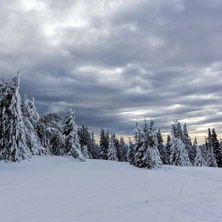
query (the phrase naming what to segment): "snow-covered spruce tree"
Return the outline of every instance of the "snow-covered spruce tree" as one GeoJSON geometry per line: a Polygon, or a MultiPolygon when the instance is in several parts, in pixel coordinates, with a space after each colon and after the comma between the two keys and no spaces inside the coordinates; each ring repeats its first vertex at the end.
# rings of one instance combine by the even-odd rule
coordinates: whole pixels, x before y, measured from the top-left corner
{"type": "Polygon", "coordinates": [[[9,144],[8,137],[9,133],[9,129],[10,125],[8,124],[9,122],[9,115],[8,111],[9,103],[11,99],[11,93],[9,93],[9,86],[7,82],[6,83],[4,78],[3,76],[2,81],[0,84],[0,160],[6,160],[9,153],[8,152],[9,144]]]}
{"type": "Polygon", "coordinates": [[[64,121],[63,132],[64,137],[65,135],[65,144],[64,155],[71,156],[81,161],[84,161],[85,159],[81,151],[81,149],[78,136],[78,130],[77,126],[75,122],[75,113],[74,109],[70,109],[68,112],[64,121]]]}
{"type": "Polygon", "coordinates": [[[63,155],[65,151],[65,140],[63,134],[63,119],[59,114],[53,113],[49,113],[41,117],[37,123],[37,132],[41,142],[42,146],[46,148],[47,152],[53,155],[63,155]]]}
{"type": "Polygon", "coordinates": [[[101,129],[100,138],[100,145],[99,158],[102,159],[106,160],[108,159],[107,155],[109,146],[109,135],[108,131],[106,134],[104,130],[105,129],[101,129]]]}
{"type": "Polygon", "coordinates": [[[196,154],[195,159],[194,166],[200,167],[205,166],[207,166],[206,162],[202,154],[200,147],[198,145],[196,137],[195,138],[193,146],[194,151],[195,149],[196,154]]]}
{"type": "Polygon", "coordinates": [[[78,129],[79,140],[80,142],[81,149],[83,156],[87,159],[92,159],[92,156],[89,151],[90,138],[90,134],[88,130],[88,127],[83,123],[81,127],[81,128],[78,129]]]}
{"type": "Polygon", "coordinates": [[[157,132],[155,128],[155,125],[153,120],[151,120],[150,127],[148,131],[144,131],[145,138],[144,139],[144,144],[146,151],[146,161],[147,168],[157,168],[162,166],[162,163],[160,154],[158,148],[158,143],[157,132]]]}
{"type": "MultiPolygon", "coordinates": [[[[146,149],[144,145],[144,134],[140,127],[139,126],[137,122],[134,130],[135,152],[134,161],[133,165],[140,168],[147,167],[147,158],[146,149]]],[[[147,128],[146,124],[145,127],[147,128]]]]}
{"type": "Polygon", "coordinates": [[[119,146],[120,146],[120,150],[121,156],[120,154],[121,158],[120,157],[119,161],[126,162],[127,160],[127,153],[126,146],[124,140],[123,136],[122,138],[121,136],[119,146]]]}
{"type": "Polygon", "coordinates": [[[170,164],[170,160],[171,150],[171,139],[170,135],[167,135],[166,152],[165,150],[166,154],[166,164],[170,164]]]}
{"type": "Polygon", "coordinates": [[[107,155],[108,159],[109,160],[113,160],[118,161],[117,152],[115,145],[115,135],[113,134],[111,134],[111,138],[110,141],[107,155]]]}
{"type": "Polygon", "coordinates": [[[187,150],[190,161],[192,164],[193,165],[194,165],[196,152],[195,151],[192,147],[192,144],[190,136],[189,136],[186,123],[183,126],[183,140],[182,140],[185,145],[186,150],[187,150]]]}
{"type": "Polygon", "coordinates": [[[212,147],[215,159],[217,163],[218,167],[222,167],[222,154],[220,144],[217,138],[217,135],[215,129],[212,129],[212,147]]]}
{"type": "Polygon", "coordinates": [[[31,157],[31,152],[27,144],[26,133],[28,130],[25,125],[23,119],[23,117],[21,107],[21,98],[19,92],[20,80],[20,76],[18,73],[18,77],[13,78],[13,86],[11,87],[11,91],[12,95],[10,100],[8,109],[6,111],[8,114],[8,118],[7,122],[4,123],[8,125],[8,130],[5,136],[5,138],[7,138],[8,143],[7,152],[8,152],[6,156],[5,157],[5,161],[11,161],[15,162],[28,159],[28,161],[31,157]]]}
{"type": "Polygon", "coordinates": [[[112,134],[114,138],[114,144],[116,148],[116,152],[118,161],[122,160],[121,159],[121,156],[120,143],[119,139],[116,137],[115,133],[112,134]]]}
{"type": "Polygon", "coordinates": [[[173,137],[170,143],[171,148],[170,153],[170,163],[171,165],[182,166],[190,166],[192,165],[189,158],[188,153],[182,140],[183,136],[180,123],[176,121],[172,126],[172,131],[173,137]]]}
{"type": "Polygon", "coordinates": [[[208,138],[206,140],[206,144],[205,142],[206,146],[207,153],[206,156],[206,162],[208,167],[217,167],[217,163],[215,158],[212,144],[212,137],[211,130],[209,127],[208,132],[208,138]]]}
{"type": "Polygon", "coordinates": [[[134,163],[135,155],[134,147],[132,142],[129,138],[129,146],[127,154],[127,161],[132,165],[134,163]]]}
{"type": "Polygon", "coordinates": [[[94,133],[92,132],[89,145],[88,150],[92,157],[92,159],[98,159],[99,157],[99,152],[98,145],[97,145],[94,137],[94,133]]]}
{"type": "Polygon", "coordinates": [[[46,148],[45,148],[41,145],[40,138],[39,139],[36,129],[37,131],[37,122],[39,119],[40,118],[39,115],[36,110],[34,103],[34,98],[31,100],[28,99],[26,95],[25,96],[22,100],[21,106],[23,115],[24,121],[26,127],[25,134],[27,142],[27,144],[33,156],[34,155],[39,155],[44,154],[47,152],[46,148]]]}
{"type": "Polygon", "coordinates": [[[164,147],[163,144],[163,140],[162,135],[160,130],[160,128],[157,132],[158,147],[158,148],[160,155],[162,163],[165,164],[167,163],[167,160],[166,153],[163,147],[164,147]]]}

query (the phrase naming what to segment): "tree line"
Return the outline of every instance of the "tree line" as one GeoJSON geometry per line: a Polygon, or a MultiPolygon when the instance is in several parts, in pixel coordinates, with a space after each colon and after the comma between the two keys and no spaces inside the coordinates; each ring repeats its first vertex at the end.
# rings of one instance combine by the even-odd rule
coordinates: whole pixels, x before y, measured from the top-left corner
{"type": "Polygon", "coordinates": [[[70,109],[64,118],[60,115],[56,113],[49,113],[41,117],[36,110],[34,98],[30,99],[25,95],[23,99],[19,93],[20,81],[20,74],[12,79],[12,83],[9,83],[3,78],[0,84],[0,160],[7,162],[17,162],[28,159],[28,160],[34,155],[43,155],[47,154],[61,156],[71,156],[80,161],[87,159],[99,159],[119,161],[124,161],[141,168],[157,168],[165,164],[180,166],[199,166],[222,167],[222,142],[219,142],[215,129],[208,129],[208,135],[205,144],[199,146],[196,139],[192,143],[185,123],[182,127],[181,122],[175,121],[172,127],[172,135],[167,135],[167,143],[164,145],[160,129],[157,131],[153,120],[148,124],[146,120],[142,129],[136,122],[133,141],[129,140],[129,144],[125,144],[124,137],[117,138],[115,134],[101,128],[99,145],[96,143],[93,132],[89,132],[87,125],[83,124],[78,128],[75,122],[75,113],[74,109],[70,109]]]}

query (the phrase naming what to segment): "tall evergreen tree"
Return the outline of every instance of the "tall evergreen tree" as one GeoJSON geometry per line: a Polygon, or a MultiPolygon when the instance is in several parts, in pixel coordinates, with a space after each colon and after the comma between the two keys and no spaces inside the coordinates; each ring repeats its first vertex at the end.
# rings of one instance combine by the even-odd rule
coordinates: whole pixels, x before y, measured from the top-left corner
{"type": "Polygon", "coordinates": [[[196,154],[194,148],[193,150],[191,139],[188,133],[186,122],[183,127],[183,140],[182,140],[188,153],[189,158],[191,163],[192,163],[193,166],[195,161],[195,156],[196,154]]]}
{"type": "Polygon", "coordinates": [[[194,149],[196,154],[195,159],[194,166],[200,167],[205,166],[207,166],[206,162],[202,154],[200,147],[198,145],[196,137],[195,138],[193,146],[193,150],[194,149]]]}
{"type": "Polygon", "coordinates": [[[152,168],[157,168],[162,166],[162,163],[160,154],[158,148],[158,141],[157,132],[155,128],[155,125],[153,120],[151,120],[150,127],[146,134],[145,139],[145,143],[144,143],[146,151],[146,161],[147,166],[145,167],[152,168]]]}
{"type": "Polygon", "coordinates": [[[37,122],[39,119],[40,118],[39,115],[36,110],[34,102],[34,98],[31,100],[28,99],[26,95],[25,96],[22,100],[21,107],[25,125],[26,127],[25,135],[27,142],[27,144],[32,154],[33,155],[37,155],[46,154],[47,152],[46,148],[45,148],[41,145],[40,138],[39,139],[36,129],[37,131],[37,122]]]}
{"type": "Polygon", "coordinates": [[[135,158],[134,147],[132,142],[129,138],[129,146],[127,154],[127,161],[132,165],[134,162],[135,158]]]}
{"type": "Polygon", "coordinates": [[[162,134],[161,133],[160,128],[157,132],[158,149],[159,151],[162,163],[165,164],[167,163],[166,157],[166,153],[164,149],[163,142],[162,134]]]}
{"type": "Polygon", "coordinates": [[[133,163],[136,167],[140,167],[140,168],[148,166],[147,165],[147,161],[146,150],[144,144],[144,135],[141,129],[138,124],[137,122],[134,130],[135,134],[134,132],[135,149],[134,163],[133,163]]]}
{"type": "Polygon", "coordinates": [[[8,132],[3,137],[7,138],[8,144],[7,150],[6,161],[11,161],[15,162],[31,158],[31,153],[29,148],[27,144],[27,140],[25,136],[26,128],[25,123],[24,125],[23,117],[21,109],[21,98],[19,92],[20,80],[20,76],[18,73],[18,76],[13,79],[13,87],[11,88],[12,94],[8,109],[6,112],[8,113],[8,122],[5,124],[9,125],[8,130],[8,132]]]}
{"type": "Polygon", "coordinates": [[[105,129],[101,129],[100,138],[100,147],[99,158],[102,159],[106,160],[108,159],[107,152],[108,154],[109,142],[109,138],[108,134],[109,136],[108,131],[106,134],[104,130],[105,129]]]}
{"type": "Polygon", "coordinates": [[[124,139],[122,136],[120,139],[120,144],[119,142],[120,146],[120,157],[119,161],[121,161],[126,162],[127,160],[127,153],[126,146],[124,140],[124,139]]]}
{"type": "Polygon", "coordinates": [[[183,142],[183,133],[181,128],[181,124],[179,122],[175,121],[172,127],[172,131],[173,137],[170,143],[171,148],[170,153],[170,163],[171,165],[182,166],[191,166],[192,164],[190,161],[187,150],[186,151],[185,145],[183,142]]]}
{"type": "Polygon", "coordinates": [[[81,151],[81,149],[78,136],[78,130],[77,126],[75,122],[75,114],[74,109],[70,109],[66,116],[65,120],[64,121],[63,134],[65,137],[65,150],[64,154],[69,156],[73,156],[75,158],[81,161],[84,161],[85,159],[81,151]]]}
{"type": "Polygon", "coordinates": [[[88,150],[91,155],[92,159],[98,159],[99,157],[99,150],[94,137],[94,133],[92,132],[89,145],[88,150]]]}
{"type": "Polygon", "coordinates": [[[170,160],[171,150],[171,139],[170,135],[167,135],[166,151],[166,164],[170,164],[170,160]]]}
{"type": "Polygon", "coordinates": [[[219,141],[218,142],[217,135],[215,129],[212,129],[212,147],[215,159],[217,163],[218,168],[219,167],[222,167],[222,153],[219,141]]]}
{"type": "Polygon", "coordinates": [[[108,159],[109,160],[113,160],[118,161],[117,152],[115,145],[115,135],[113,134],[111,134],[111,138],[110,141],[107,155],[108,159]]]}
{"type": "Polygon", "coordinates": [[[212,167],[217,167],[217,164],[214,154],[212,142],[212,135],[210,127],[208,130],[208,138],[206,140],[206,148],[207,152],[206,159],[207,166],[212,167]]]}

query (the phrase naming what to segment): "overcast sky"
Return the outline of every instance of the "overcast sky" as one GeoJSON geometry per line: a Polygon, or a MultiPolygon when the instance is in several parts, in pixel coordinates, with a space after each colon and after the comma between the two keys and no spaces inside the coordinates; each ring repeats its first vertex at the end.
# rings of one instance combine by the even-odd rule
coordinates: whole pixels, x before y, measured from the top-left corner
{"type": "Polygon", "coordinates": [[[195,134],[200,138],[206,135],[208,127],[216,127],[218,134],[222,135],[222,0],[216,0],[113,0],[6,0],[0,0],[0,66],[1,74],[5,73],[9,79],[20,69],[22,85],[21,90],[22,95],[35,96],[37,109],[42,114],[49,112],[57,112],[63,115],[71,106],[76,109],[77,124],[81,124],[84,120],[93,129],[105,128],[123,135],[131,135],[136,121],[143,122],[144,119],[155,119],[157,127],[161,128],[163,133],[170,133],[172,120],[176,119],[187,123],[191,134],[195,134]]]}

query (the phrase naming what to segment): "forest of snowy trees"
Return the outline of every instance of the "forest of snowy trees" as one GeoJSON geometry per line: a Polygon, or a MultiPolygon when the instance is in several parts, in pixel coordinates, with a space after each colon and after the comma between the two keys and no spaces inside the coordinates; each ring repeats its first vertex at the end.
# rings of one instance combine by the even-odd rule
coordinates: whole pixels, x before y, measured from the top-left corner
{"type": "Polygon", "coordinates": [[[10,84],[3,78],[0,84],[0,160],[7,162],[19,162],[23,160],[28,160],[34,155],[45,155],[70,156],[81,161],[85,161],[85,159],[99,159],[128,162],[132,165],[141,168],[158,168],[165,164],[179,166],[197,166],[222,167],[222,141],[219,142],[215,129],[208,129],[208,134],[204,145],[198,145],[196,137],[192,143],[186,124],[181,125],[180,121],[175,121],[172,126],[172,134],[167,136],[167,140],[165,146],[160,129],[157,131],[153,120],[148,124],[146,120],[142,128],[136,122],[133,141],[129,139],[129,144],[125,144],[124,138],[117,138],[115,134],[101,128],[99,145],[96,143],[93,132],[89,132],[87,125],[83,124],[81,127],[77,127],[75,120],[75,113],[74,109],[70,109],[64,118],[60,115],[56,113],[49,113],[41,117],[37,111],[34,103],[34,99],[29,99],[26,95],[22,99],[19,92],[20,82],[19,73],[10,84]]]}

